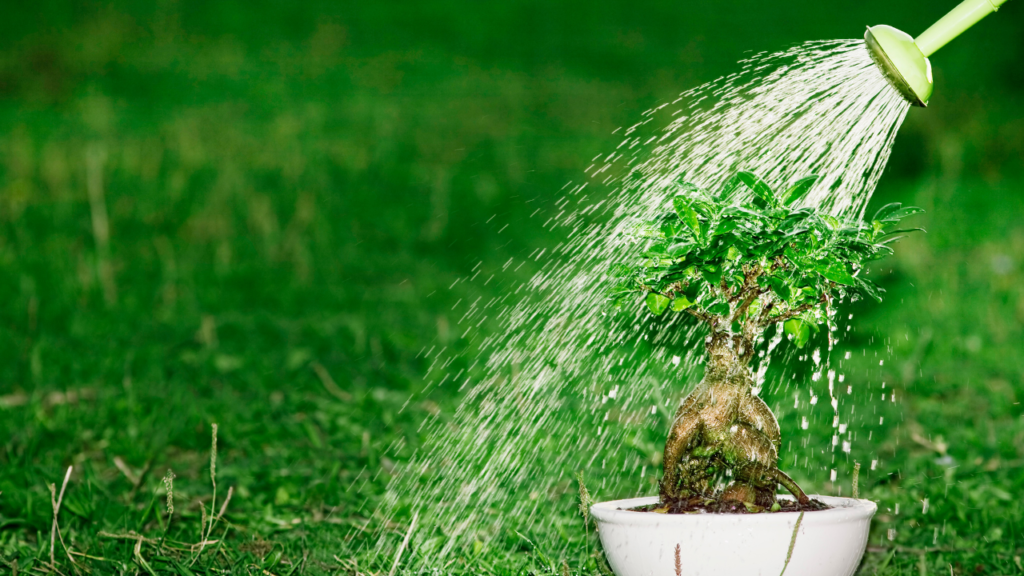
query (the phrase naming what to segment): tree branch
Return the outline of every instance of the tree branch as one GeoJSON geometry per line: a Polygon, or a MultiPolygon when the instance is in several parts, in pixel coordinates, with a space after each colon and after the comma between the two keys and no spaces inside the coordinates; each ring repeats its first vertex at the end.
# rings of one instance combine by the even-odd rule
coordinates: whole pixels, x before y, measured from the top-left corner
{"type": "Polygon", "coordinates": [[[766,292],[765,290],[758,288],[754,289],[751,289],[746,297],[737,309],[732,318],[733,322],[738,321],[757,298],[766,292]]]}
{"type": "Polygon", "coordinates": [[[806,311],[814,308],[822,302],[827,301],[827,295],[823,294],[821,299],[819,302],[809,303],[790,310],[775,317],[765,319],[761,324],[761,328],[777,323],[786,321],[795,317],[806,311]]]}
{"type": "Polygon", "coordinates": [[[703,321],[708,323],[709,325],[713,325],[713,316],[705,312],[695,309],[691,307],[684,310],[689,314],[703,321]]]}

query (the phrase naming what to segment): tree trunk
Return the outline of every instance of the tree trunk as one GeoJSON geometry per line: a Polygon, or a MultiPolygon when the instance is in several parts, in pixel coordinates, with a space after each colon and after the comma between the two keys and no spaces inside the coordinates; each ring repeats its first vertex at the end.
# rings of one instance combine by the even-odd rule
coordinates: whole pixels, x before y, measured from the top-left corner
{"type": "Polygon", "coordinates": [[[706,340],[708,359],[704,379],[683,402],[676,415],[664,452],[664,475],[661,485],[661,498],[666,505],[695,499],[720,498],[766,507],[773,505],[779,480],[802,501],[807,498],[791,479],[780,472],[777,466],[780,432],[776,418],[764,402],[753,394],[754,381],[748,365],[754,351],[753,338],[725,333],[714,333],[706,340]],[[728,472],[732,473],[732,481],[719,495],[714,485],[728,472]]]}

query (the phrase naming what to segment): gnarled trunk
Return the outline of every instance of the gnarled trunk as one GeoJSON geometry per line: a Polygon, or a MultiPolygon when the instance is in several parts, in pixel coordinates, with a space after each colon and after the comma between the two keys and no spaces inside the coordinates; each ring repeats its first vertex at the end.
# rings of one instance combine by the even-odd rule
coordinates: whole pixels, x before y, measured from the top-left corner
{"type": "Polygon", "coordinates": [[[748,365],[754,351],[753,336],[720,332],[709,335],[707,342],[708,361],[703,381],[683,402],[676,414],[664,452],[664,475],[661,485],[661,500],[667,504],[715,497],[715,482],[725,471],[731,471],[733,480],[720,495],[723,499],[767,507],[774,504],[778,483],[782,483],[803,503],[808,499],[801,489],[777,467],[780,433],[776,418],[764,402],[753,394],[754,381],[748,365]]]}

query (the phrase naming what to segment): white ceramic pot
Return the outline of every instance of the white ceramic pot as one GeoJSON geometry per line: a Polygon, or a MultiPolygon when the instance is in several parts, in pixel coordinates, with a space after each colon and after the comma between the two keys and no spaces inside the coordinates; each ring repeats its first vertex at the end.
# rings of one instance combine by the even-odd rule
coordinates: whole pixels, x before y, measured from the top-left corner
{"type": "Polygon", "coordinates": [[[676,576],[676,549],[679,548],[679,575],[687,576],[784,576],[801,576],[851,576],[856,570],[865,551],[871,518],[877,509],[876,503],[866,500],[820,496],[811,496],[829,505],[832,509],[805,513],[799,527],[789,564],[786,560],[799,513],[787,512],[752,514],[665,514],[629,511],[635,507],[657,503],[658,497],[637,498],[598,503],[591,507],[591,514],[597,521],[599,536],[607,559],[616,576],[676,576]]]}

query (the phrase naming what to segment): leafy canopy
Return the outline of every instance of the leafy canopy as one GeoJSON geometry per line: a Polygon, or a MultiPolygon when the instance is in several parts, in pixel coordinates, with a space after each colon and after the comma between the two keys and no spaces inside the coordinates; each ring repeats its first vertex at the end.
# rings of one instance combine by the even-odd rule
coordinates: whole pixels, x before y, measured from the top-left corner
{"type": "Polygon", "coordinates": [[[870,297],[881,302],[881,288],[861,274],[865,263],[894,253],[889,245],[906,232],[920,229],[897,229],[902,219],[924,211],[894,203],[882,207],[869,222],[842,222],[813,208],[791,207],[812,187],[818,176],[809,176],[798,180],[781,195],[751,172],[738,172],[716,196],[689,183],[680,183],[672,200],[672,211],[638,225],[630,233],[641,247],[635,263],[614,265],[611,275],[619,280],[609,297],[618,308],[640,293],[652,313],[659,316],[667,310],[688,313],[708,323],[714,331],[730,331],[752,339],[767,326],[781,321],[799,346],[803,346],[820,323],[827,321],[829,310],[836,299],[870,297]],[[742,185],[754,192],[752,201],[736,204],[733,196],[742,185]]]}

